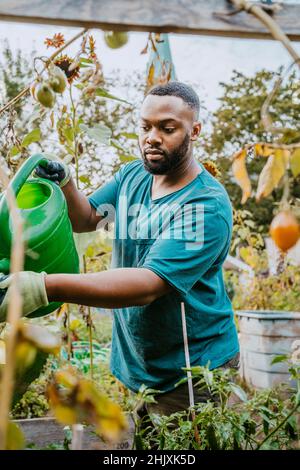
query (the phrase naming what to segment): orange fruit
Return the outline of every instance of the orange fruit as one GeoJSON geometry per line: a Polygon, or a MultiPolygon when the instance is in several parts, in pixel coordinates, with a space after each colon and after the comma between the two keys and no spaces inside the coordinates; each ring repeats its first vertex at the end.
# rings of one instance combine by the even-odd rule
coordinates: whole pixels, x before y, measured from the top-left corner
{"type": "Polygon", "coordinates": [[[296,244],[299,239],[300,235],[300,227],[298,222],[296,218],[291,211],[287,210],[278,213],[274,218],[271,223],[270,228],[270,234],[275,244],[279,248],[283,251],[287,251],[296,244]]]}

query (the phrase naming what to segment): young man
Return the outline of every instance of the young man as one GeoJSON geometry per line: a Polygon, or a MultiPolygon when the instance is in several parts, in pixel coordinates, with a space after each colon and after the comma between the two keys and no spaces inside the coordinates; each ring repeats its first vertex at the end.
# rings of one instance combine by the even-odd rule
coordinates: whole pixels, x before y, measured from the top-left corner
{"type": "MultiPolygon", "coordinates": [[[[75,232],[89,232],[115,218],[115,236],[111,269],[105,272],[73,275],[68,274],[20,273],[20,285],[24,300],[24,316],[52,300],[113,309],[114,317],[111,360],[111,372],[131,390],[137,392],[142,384],[162,392],[157,397],[159,410],[167,414],[189,405],[187,386],[173,387],[184,375],[185,360],[181,314],[181,301],[185,307],[191,365],[206,365],[209,361],[211,369],[228,365],[237,367],[239,347],[232,309],[223,283],[222,266],[230,246],[232,227],[232,208],[224,187],[193,158],[193,143],[199,136],[201,125],[198,120],[199,100],[193,89],[183,83],[171,82],[151,89],[145,98],[141,107],[139,143],[142,158],[122,167],[111,181],[87,198],[77,190],[67,167],[57,162],[49,162],[46,167],[37,169],[37,175],[54,180],[61,186],[67,201],[70,219],[75,232]]],[[[11,276],[0,282],[0,292],[4,297],[0,310],[0,317],[5,318],[11,276]]]]}

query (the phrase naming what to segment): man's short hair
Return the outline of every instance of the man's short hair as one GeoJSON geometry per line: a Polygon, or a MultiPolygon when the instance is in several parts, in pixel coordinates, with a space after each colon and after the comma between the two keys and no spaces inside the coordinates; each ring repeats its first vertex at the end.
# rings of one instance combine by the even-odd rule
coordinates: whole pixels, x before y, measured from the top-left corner
{"type": "Polygon", "coordinates": [[[146,94],[145,98],[150,95],[165,96],[175,96],[180,98],[191,108],[195,111],[196,118],[198,119],[199,115],[200,107],[200,101],[198,96],[192,87],[181,82],[175,81],[171,81],[161,85],[157,85],[150,89],[146,94]]]}

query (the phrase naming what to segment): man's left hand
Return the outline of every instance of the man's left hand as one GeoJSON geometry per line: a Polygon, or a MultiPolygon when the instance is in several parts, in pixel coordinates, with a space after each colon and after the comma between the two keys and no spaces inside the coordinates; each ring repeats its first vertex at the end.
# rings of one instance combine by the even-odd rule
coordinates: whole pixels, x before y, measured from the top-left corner
{"type": "MultiPolygon", "coordinates": [[[[22,311],[22,315],[25,316],[33,312],[39,308],[49,304],[45,286],[45,272],[39,273],[29,271],[18,272],[18,279],[17,279],[19,290],[23,300],[22,311]]],[[[8,276],[0,273],[0,322],[6,321],[8,306],[10,301],[14,301],[11,298],[11,286],[13,278],[17,274],[10,275],[8,276]]]]}

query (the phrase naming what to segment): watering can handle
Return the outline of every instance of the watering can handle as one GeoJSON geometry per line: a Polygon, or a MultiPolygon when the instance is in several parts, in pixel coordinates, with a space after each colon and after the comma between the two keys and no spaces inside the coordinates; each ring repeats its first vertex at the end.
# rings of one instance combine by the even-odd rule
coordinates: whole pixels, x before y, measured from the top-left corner
{"type": "MultiPolygon", "coordinates": [[[[25,161],[16,174],[8,186],[12,191],[16,198],[22,187],[32,172],[36,167],[40,163],[47,160],[47,156],[44,154],[34,154],[25,161]]],[[[5,273],[9,273],[10,267],[10,261],[8,258],[0,259],[0,272],[5,273]]],[[[3,202],[1,209],[3,213],[8,213],[9,211],[6,199],[3,202]]]]}
{"type": "Polygon", "coordinates": [[[12,180],[9,185],[10,189],[11,189],[16,197],[20,191],[22,187],[32,172],[36,167],[40,163],[47,160],[46,154],[34,154],[26,160],[17,172],[12,180]]]}

